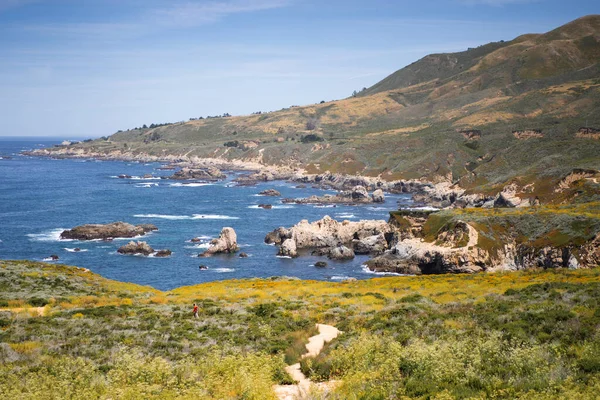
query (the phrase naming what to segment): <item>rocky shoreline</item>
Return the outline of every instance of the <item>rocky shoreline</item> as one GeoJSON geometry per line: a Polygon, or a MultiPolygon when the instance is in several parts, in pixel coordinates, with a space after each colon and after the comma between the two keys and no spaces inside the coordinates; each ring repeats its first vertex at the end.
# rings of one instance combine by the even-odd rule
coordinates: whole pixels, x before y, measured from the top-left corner
{"type": "Polygon", "coordinates": [[[156,162],[165,163],[160,169],[180,169],[169,178],[174,179],[197,179],[205,181],[219,180],[226,178],[219,170],[242,171],[248,172],[234,180],[239,185],[254,185],[261,182],[267,182],[279,180],[297,183],[301,185],[310,185],[318,188],[345,191],[361,186],[370,191],[379,191],[397,194],[401,193],[412,194],[416,202],[423,205],[441,208],[452,206],[457,200],[464,197],[468,199],[465,204],[473,200],[478,202],[491,200],[489,198],[465,197],[465,190],[448,182],[438,183],[433,183],[416,180],[400,180],[388,181],[381,178],[356,175],[349,175],[334,173],[310,174],[301,168],[273,165],[267,165],[253,161],[231,160],[226,160],[219,158],[204,158],[172,155],[156,156],[143,153],[136,153],[117,151],[113,151],[109,153],[92,152],[81,149],[71,149],[65,147],[46,149],[39,149],[23,152],[24,155],[62,159],[93,159],[107,161],[121,161],[147,163],[156,162]]]}

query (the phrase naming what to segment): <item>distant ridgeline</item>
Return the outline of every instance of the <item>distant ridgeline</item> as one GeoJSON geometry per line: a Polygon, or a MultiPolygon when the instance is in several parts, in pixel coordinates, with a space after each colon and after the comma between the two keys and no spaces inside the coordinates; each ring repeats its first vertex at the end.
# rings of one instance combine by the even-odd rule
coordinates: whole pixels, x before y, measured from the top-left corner
{"type": "Polygon", "coordinates": [[[399,70],[371,87],[355,92],[350,98],[304,106],[295,106],[272,112],[257,112],[247,116],[232,117],[228,114],[169,124],[153,124],[54,151],[95,155],[110,154],[114,157],[137,155],[188,157],[259,162],[263,164],[298,167],[313,175],[327,172],[379,177],[385,181],[418,179],[432,183],[447,182],[473,193],[498,194],[509,184],[516,185],[516,193],[536,197],[543,202],[552,200],[556,186],[575,169],[600,170],[600,112],[600,15],[589,15],[544,34],[526,34],[513,40],[490,43],[461,52],[429,55],[399,70]],[[257,144],[249,146],[231,146],[235,142],[257,144]]]}

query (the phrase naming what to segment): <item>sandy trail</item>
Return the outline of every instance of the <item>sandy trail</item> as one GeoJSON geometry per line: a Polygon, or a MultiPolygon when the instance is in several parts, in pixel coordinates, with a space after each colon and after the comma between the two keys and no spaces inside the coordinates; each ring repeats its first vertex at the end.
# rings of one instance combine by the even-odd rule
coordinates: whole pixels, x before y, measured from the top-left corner
{"type": "MultiPolygon", "coordinates": [[[[300,362],[286,367],[285,371],[298,383],[294,385],[276,385],[274,389],[277,396],[280,400],[294,400],[306,398],[310,391],[312,383],[301,371],[300,366],[300,362]]],[[[306,345],[307,352],[301,358],[316,357],[323,349],[325,344],[337,337],[342,332],[333,326],[322,324],[316,324],[319,334],[309,338],[309,342],[306,345]]],[[[326,389],[332,387],[330,382],[315,384],[321,389],[326,389]]]]}

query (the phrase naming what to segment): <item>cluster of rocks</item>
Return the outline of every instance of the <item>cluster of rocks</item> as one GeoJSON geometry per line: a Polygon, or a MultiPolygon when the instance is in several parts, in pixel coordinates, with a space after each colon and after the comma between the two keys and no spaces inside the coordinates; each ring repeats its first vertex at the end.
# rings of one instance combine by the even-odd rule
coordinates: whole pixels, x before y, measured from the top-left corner
{"type": "MultiPolygon", "coordinates": [[[[122,179],[132,179],[133,177],[133,176],[126,174],[121,174],[117,176],[119,177],[117,178],[122,179]]],[[[155,177],[151,174],[144,174],[142,177],[142,179],[151,179],[155,177]]]]}
{"type": "Polygon", "coordinates": [[[237,243],[237,237],[236,233],[233,228],[229,227],[224,227],[221,232],[219,238],[211,239],[209,248],[203,253],[198,256],[201,257],[209,257],[216,254],[231,254],[235,253],[239,251],[239,247],[237,243]]]}
{"type": "Polygon", "coordinates": [[[176,172],[171,176],[165,178],[165,179],[180,180],[193,180],[212,181],[216,181],[221,180],[226,178],[226,175],[221,172],[218,168],[210,166],[206,168],[191,168],[185,167],[180,170],[176,172]]]}
{"type": "Polygon", "coordinates": [[[365,221],[353,222],[347,221],[339,222],[326,215],[323,219],[310,223],[305,220],[290,228],[281,227],[268,234],[265,239],[266,243],[279,245],[279,256],[297,257],[299,249],[311,249],[315,255],[326,256],[332,259],[344,260],[354,258],[356,254],[381,254],[389,246],[385,235],[391,232],[391,227],[384,221],[365,221]]]}
{"type": "Polygon", "coordinates": [[[157,226],[150,224],[143,224],[135,226],[131,224],[123,222],[113,222],[115,223],[103,224],[88,224],[74,227],[73,229],[63,231],[60,236],[61,239],[88,240],[110,240],[114,238],[131,238],[144,235],[149,232],[158,230],[157,226]]]}
{"type": "Polygon", "coordinates": [[[132,255],[143,255],[145,256],[154,255],[154,257],[160,257],[162,258],[171,256],[172,254],[171,250],[161,250],[155,251],[147,242],[141,241],[131,241],[125,245],[120,247],[117,252],[121,254],[132,255]]]}
{"type": "Polygon", "coordinates": [[[258,194],[263,196],[280,197],[281,195],[282,194],[278,191],[274,189],[269,189],[262,191],[258,194]]]}
{"type": "Polygon", "coordinates": [[[385,195],[381,189],[376,190],[370,195],[364,186],[356,186],[352,189],[335,195],[313,196],[307,198],[293,199],[286,198],[281,201],[284,203],[307,204],[351,204],[374,203],[381,203],[385,202],[385,195]]]}

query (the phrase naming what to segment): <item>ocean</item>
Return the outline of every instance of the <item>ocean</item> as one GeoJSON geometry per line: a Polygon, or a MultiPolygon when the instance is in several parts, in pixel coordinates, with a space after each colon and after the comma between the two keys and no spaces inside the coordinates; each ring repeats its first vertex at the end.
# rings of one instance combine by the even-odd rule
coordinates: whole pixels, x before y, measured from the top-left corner
{"type": "Polygon", "coordinates": [[[255,186],[236,186],[233,180],[241,173],[227,170],[227,180],[211,184],[177,182],[158,178],[174,172],[158,170],[160,163],[146,163],[39,158],[20,155],[20,151],[52,146],[63,139],[44,138],[30,139],[0,138],[0,259],[25,259],[41,261],[54,254],[59,256],[58,263],[87,268],[107,278],[150,286],[163,290],[217,280],[259,277],[286,276],[317,280],[338,281],[351,277],[365,279],[376,276],[362,267],[368,256],[357,256],[354,260],[339,262],[308,255],[293,259],[276,257],[277,248],[264,243],[265,234],[281,226],[291,227],[303,219],[314,221],[328,215],[337,220],[388,219],[389,211],[413,205],[409,195],[386,195],[386,203],[355,206],[326,206],[281,204],[281,198],[258,196],[260,191],[271,188],[281,191],[283,197],[304,197],[336,192],[312,188],[296,188],[297,184],[280,181],[261,183],[255,186]],[[174,252],[170,258],[157,258],[119,255],[117,249],[131,239],[117,239],[112,242],[59,240],[59,235],[65,229],[88,223],[107,223],[121,220],[132,224],[153,223],[160,229],[137,240],[147,241],[154,249],[169,249],[174,252]],[[249,258],[241,258],[236,255],[220,255],[209,258],[198,258],[210,239],[218,236],[222,227],[234,227],[242,251],[248,254],[249,258]],[[328,261],[327,268],[317,268],[313,265],[320,260],[328,261]],[[273,204],[270,210],[258,208],[258,204],[273,204]],[[203,243],[190,243],[193,237],[202,237],[203,243]],[[121,174],[131,175],[133,179],[118,179],[121,174]],[[144,174],[153,174],[155,178],[143,179],[144,174]],[[201,264],[208,266],[208,270],[199,270],[201,264]]]}

